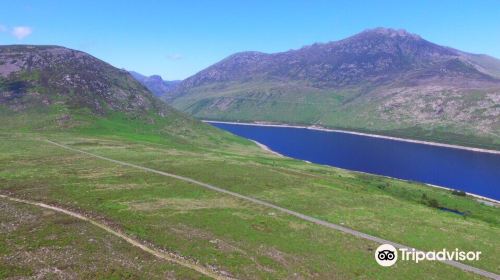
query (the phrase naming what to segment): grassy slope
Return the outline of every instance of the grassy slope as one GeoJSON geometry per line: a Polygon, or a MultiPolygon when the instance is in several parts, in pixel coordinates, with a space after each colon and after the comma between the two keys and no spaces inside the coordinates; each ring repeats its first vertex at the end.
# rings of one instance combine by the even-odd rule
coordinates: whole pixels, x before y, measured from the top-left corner
{"type": "Polygon", "coordinates": [[[175,266],[157,259],[150,255],[130,246],[129,244],[87,223],[68,216],[51,211],[10,201],[2,200],[0,204],[0,219],[2,223],[0,230],[0,278],[4,279],[12,277],[25,277],[34,276],[38,279],[136,279],[140,278],[157,279],[200,279],[199,275],[193,271],[175,266]]]}
{"type": "MultiPolygon", "coordinates": [[[[446,120],[439,122],[423,122],[417,125],[411,112],[417,101],[406,103],[407,110],[397,109],[408,113],[396,112],[386,112],[395,116],[391,119],[380,116],[378,109],[383,99],[373,101],[361,96],[357,89],[338,91],[321,90],[305,87],[299,84],[291,85],[251,83],[241,85],[231,84],[224,89],[215,89],[208,87],[193,90],[189,93],[174,100],[172,105],[177,108],[201,119],[250,122],[261,121],[303,125],[318,124],[326,127],[400,137],[500,150],[500,138],[491,134],[479,133],[474,123],[446,120]]],[[[466,93],[464,97],[464,104],[470,104],[475,105],[480,99],[471,98],[481,93],[466,93]]],[[[456,102],[455,97],[448,96],[440,97],[448,102],[456,102]]],[[[480,119],[480,112],[472,112],[480,119]]],[[[496,123],[496,129],[500,129],[500,122],[496,123]]],[[[423,100],[431,104],[433,100],[423,100]]]]}
{"type": "MultiPolygon", "coordinates": [[[[0,188],[14,195],[61,205],[95,215],[111,221],[128,233],[161,247],[218,267],[240,278],[356,278],[405,279],[412,278],[467,279],[475,276],[442,264],[425,262],[417,265],[401,262],[389,269],[378,267],[372,256],[376,244],[307,223],[292,217],[173,179],[151,174],[70,152],[37,140],[47,138],[102,155],[186,176],[275,203],[304,213],[378,236],[422,249],[456,248],[483,251],[482,259],[472,265],[500,273],[498,258],[500,245],[497,237],[500,232],[499,209],[479,204],[470,198],[453,196],[448,192],[410,183],[354,173],[266,154],[248,142],[199,124],[188,130],[180,126],[171,126],[165,133],[156,133],[159,127],[124,118],[118,115],[96,121],[82,114],[77,121],[88,125],[63,130],[43,129],[20,116],[7,114],[2,117],[12,125],[28,127],[21,133],[13,133],[11,127],[5,126],[0,145],[0,188]],[[423,193],[445,207],[471,212],[468,218],[430,208],[422,199],[423,193]],[[202,132],[210,137],[192,137],[202,132]]],[[[51,119],[44,120],[41,114],[36,117],[41,123],[54,123],[51,119]]],[[[24,116],[31,121],[35,113],[24,116]]]]}

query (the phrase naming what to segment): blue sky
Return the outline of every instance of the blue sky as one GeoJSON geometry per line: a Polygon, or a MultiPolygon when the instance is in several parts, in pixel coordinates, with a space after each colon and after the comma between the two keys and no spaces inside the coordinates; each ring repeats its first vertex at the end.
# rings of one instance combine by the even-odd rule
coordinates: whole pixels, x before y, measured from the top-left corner
{"type": "Polygon", "coordinates": [[[0,0],[0,44],[43,44],[60,45],[85,51],[118,67],[134,70],[146,74],[160,74],[166,79],[183,79],[235,52],[250,50],[269,52],[285,51],[314,43],[338,40],[369,28],[381,27],[403,28],[433,42],[470,52],[487,54],[500,58],[500,0],[452,1],[386,1],[293,1],[257,1],[219,1],[215,0],[197,1],[114,1],[108,0],[94,1],[90,0],[82,1],[16,1],[0,0]]]}

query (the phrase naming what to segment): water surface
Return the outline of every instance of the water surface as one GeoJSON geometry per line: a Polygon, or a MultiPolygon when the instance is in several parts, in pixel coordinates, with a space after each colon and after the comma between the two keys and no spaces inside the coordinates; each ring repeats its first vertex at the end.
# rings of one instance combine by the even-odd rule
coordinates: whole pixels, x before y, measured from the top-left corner
{"type": "Polygon", "coordinates": [[[447,187],[500,200],[500,155],[429,145],[335,132],[320,131],[302,128],[272,127],[218,123],[210,123],[215,126],[240,136],[257,141],[267,146],[274,151],[293,158],[342,168],[426,183],[447,187]]]}

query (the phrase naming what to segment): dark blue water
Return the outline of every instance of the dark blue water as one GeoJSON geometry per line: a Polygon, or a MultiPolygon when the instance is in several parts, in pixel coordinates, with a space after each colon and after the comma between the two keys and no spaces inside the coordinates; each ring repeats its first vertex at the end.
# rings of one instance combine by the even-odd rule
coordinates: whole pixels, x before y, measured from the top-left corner
{"type": "Polygon", "coordinates": [[[439,207],[440,210],[452,213],[463,216],[465,215],[465,212],[463,212],[453,209],[443,207],[439,207]]]}
{"type": "Polygon", "coordinates": [[[334,132],[329,132],[298,128],[268,127],[215,123],[211,124],[237,135],[257,141],[267,146],[274,151],[293,158],[359,171],[443,186],[500,200],[500,155],[413,143],[334,132]]]}

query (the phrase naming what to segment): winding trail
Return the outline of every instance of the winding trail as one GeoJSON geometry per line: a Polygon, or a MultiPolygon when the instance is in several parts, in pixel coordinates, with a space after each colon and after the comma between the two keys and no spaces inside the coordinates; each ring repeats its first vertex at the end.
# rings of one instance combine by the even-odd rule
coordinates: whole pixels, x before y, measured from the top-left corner
{"type": "MultiPolygon", "coordinates": [[[[360,238],[382,244],[390,244],[397,248],[405,248],[411,250],[414,248],[387,240],[355,230],[336,224],[325,221],[285,208],[272,204],[268,202],[227,190],[186,177],[173,174],[130,163],[117,160],[105,157],[88,152],[76,149],[50,140],[45,141],[49,143],[71,151],[73,151],[121,165],[130,167],[164,176],[173,178],[188,182],[214,191],[222,193],[263,206],[271,208],[296,217],[303,220],[342,232],[360,238]]],[[[154,250],[122,234],[117,232],[106,226],[82,216],[76,213],[59,208],[35,202],[21,201],[27,203],[59,211],[90,222],[106,230],[111,233],[124,239],[128,242],[158,257],[172,261],[185,266],[189,267],[206,275],[211,274],[211,277],[218,279],[228,279],[226,278],[219,278],[225,276],[216,275],[211,271],[209,271],[205,268],[191,264],[187,264],[174,257],[154,250]]],[[[478,268],[452,260],[445,260],[441,262],[460,269],[493,279],[500,279],[500,275],[478,268]]],[[[421,252],[421,250],[415,249],[416,250],[421,252]]]]}
{"type": "Polygon", "coordinates": [[[83,221],[89,222],[93,225],[98,227],[136,247],[156,257],[182,266],[196,271],[206,276],[219,280],[230,280],[235,279],[230,277],[222,275],[210,269],[186,259],[185,259],[178,255],[173,253],[166,253],[147,246],[123,233],[119,232],[104,224],[72,211],[58,207],[38,202],[16,198],[0,194],[0,198],[7,199],[11,201],[32,205],[48,209],[68,215],[83,221]]]}

